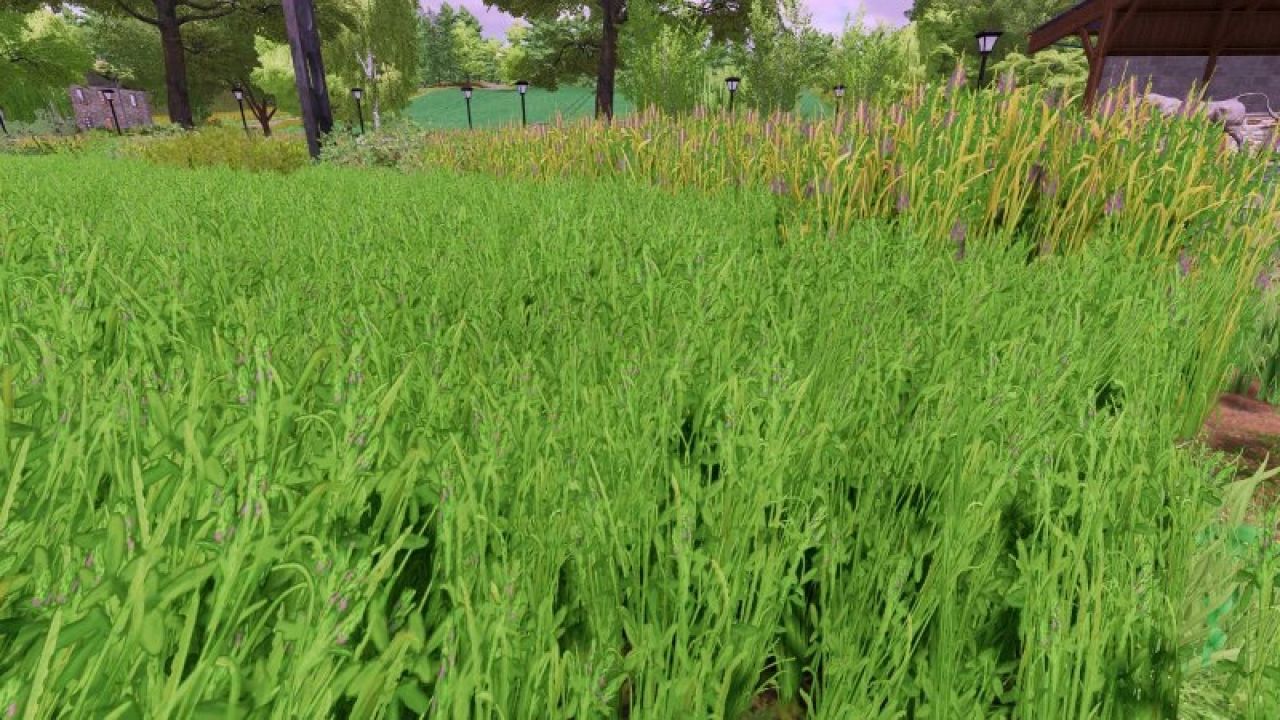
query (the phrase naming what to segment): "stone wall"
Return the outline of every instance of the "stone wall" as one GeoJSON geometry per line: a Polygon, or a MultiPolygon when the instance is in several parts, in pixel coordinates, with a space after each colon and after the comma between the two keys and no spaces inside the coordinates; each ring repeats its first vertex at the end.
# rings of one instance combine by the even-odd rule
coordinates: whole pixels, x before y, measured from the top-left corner
{"type": "MultiPolygon", "coordinates": [[[[100,87],[70,86],[69,93],[78,128],[86,129],[95,128],[114,129],[111,107],[102,96],[100,87]]],[[[152,125],[152,115],[149,97],[146,92],[121,88],[116,88],[114,102],[116,115],[122,129],[152,125]]]]}
{"type": "MultiPolygon", "coordinates": [[[[1100,93],[1118,85],[1128,77],[1135,78],[1140,93],[1149,77],[1152,83],[1151,92],[1184,99],[1194,82],[1201,80],[1207,60],[1206,56],[1113,56],[1106,58],[1099,88],[1100,93]]],[[[1247,92],[1262,92],[1269,97],[1272,109],[1280,113],[1280,55],[1274,56],[1228,56],[1219,58],[1214,75],[1205,94],[1207,99],[1218,100],[1229,98],[1247,92]]],[[[1240,98],[1249,113],[1266,112],[1266,100],[1260,97],[1240,98]]]]}

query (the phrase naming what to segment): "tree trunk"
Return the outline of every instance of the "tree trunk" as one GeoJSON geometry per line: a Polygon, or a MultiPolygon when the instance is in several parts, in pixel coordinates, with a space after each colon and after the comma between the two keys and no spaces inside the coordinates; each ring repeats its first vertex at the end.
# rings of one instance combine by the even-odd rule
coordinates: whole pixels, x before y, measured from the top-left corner
{"type": "Polygon", "coordinates": [[[166,101],[170,121],[191,130],[195,125],[190,101],[185,54],[174,0],[154,0],[159,25],[165,70],[166,90],[166,101]]]}
{"type": "Polygon", "coordinates": [[[597,118],[603,115],[607,121],[611,121],[613,114],[613,102],[617,61],[618,25],[625,21],[626,9],[624,0],[600,0],[603,22],[597,77],[595,112],[597,118]]]}
{"type": "Polygon", "coordinates": [[[264,137],[271,137],[272,133],[269,118],[264,117],[264,115],[255,113],[256,116],[262,128],[264,137]]]}

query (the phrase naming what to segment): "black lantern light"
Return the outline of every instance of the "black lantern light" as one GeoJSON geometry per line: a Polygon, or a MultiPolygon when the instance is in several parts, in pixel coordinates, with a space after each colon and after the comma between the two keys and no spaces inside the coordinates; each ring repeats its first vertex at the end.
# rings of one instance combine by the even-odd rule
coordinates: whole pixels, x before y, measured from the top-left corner
{"type": "Polygon", "coordinates": [[[363,89],[359,87],[355,87],[351,89],[351,94],[356,102],[361,135],[365,134],[365,128],[363,118],[362,105],[363,89]]]}
{"type": "Polygon", "coordinates": [[[984,30],[975,34],[978,46],[978,50],[981,56],[980,67],[980,72],[978,82],[978,87],[982,87],[985,76],[985,68],[988,57],[992,51],[998,39],[1004,33],[994,30],[984,30]]]}
{"type": "Polygon", "coordinates": [[[725,82],[730,96],[729,105],[729,110],[731,114],[733,112],[734,100],[735,94],[742,79],[736,76],[726,77],[725,82]]]}
{"type": "Polygon", "coordinates": [[[121,130],[116,111],[114,107],[115,89],[111,88],[104,88],[101,92],[103,99],[109,104],[114,125],[118,135],[123,135],[121,130]]]}
{"type": "Polygon", "coordinates": [[[464,85],[461,89],[465,99],[466,105],[468,124],[469,129],[473,129],[471,109],[470,101],[472,96],[473,88],[469,85],[464,85]]]}
{"type": "Polygon", "coordinates": [[[520,80],[516,82],[516,87],[520,96],[522,123],[522,127],[527,126],[527,119],[526,112],[525,97],[529,84],[526,80],[520,80]]]}
{"type": "Polygon", "coordinates": [[[836,114],[839,115],[841,106],[841,102],[846,90],[845,85],[841,84],[834,85],[833,91],[836,98],[836,114]]]}
{"type": "Polygon", "coordinates": [[[238,104],[240,113],[242,120],[242,125],[246,134],[249,135],[249,130],[243,104],[244,96],[244,92],[243,87],[239,84],[237,84],[232,87],[232,92],[238,104]]]}

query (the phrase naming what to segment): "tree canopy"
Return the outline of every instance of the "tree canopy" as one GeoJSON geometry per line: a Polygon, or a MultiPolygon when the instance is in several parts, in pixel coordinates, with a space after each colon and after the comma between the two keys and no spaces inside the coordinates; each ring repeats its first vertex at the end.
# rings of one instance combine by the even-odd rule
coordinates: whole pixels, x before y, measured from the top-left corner
{"type": "Polygon", "coordinates": [[[0,82],[0,106],[9,118],[28,121],[35,119],[38,111],[49,106],[64,109],[68,106],[67,86],[84,82],[86,72],[91,69],[93,60],[80,28],[68,14],[56,13],[44,8],[36,8],[28,12],[0,11],[0,64],[4,69],[4,82],[0,82]]]}

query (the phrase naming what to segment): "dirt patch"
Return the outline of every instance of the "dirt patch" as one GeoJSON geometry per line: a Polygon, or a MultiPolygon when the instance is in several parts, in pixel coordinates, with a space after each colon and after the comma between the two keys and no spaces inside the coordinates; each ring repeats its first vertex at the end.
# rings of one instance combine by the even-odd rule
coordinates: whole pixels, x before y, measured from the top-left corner
{"type": "MultiPolygon", "coordinates": [[[[1214,408],[1205,422],[1199,439],[1207,448],[1224,453],[1233,460],[1237,468],[1237,477],[1249,476],[1261,468],[1273,468],[1280,464],[1280,409],[1259,399],[1259,383],[1254,379],[1244,394],[1226,393],[1220,395],[1214,408]]],[[[1280,478],[1273,478],[1259,484],[1250,513],[1251,517],[1274,506],[1280,498],[1280,478]]]]}

